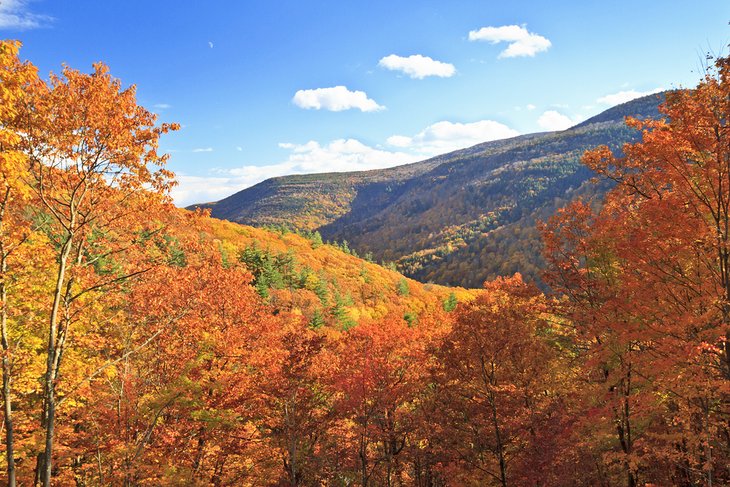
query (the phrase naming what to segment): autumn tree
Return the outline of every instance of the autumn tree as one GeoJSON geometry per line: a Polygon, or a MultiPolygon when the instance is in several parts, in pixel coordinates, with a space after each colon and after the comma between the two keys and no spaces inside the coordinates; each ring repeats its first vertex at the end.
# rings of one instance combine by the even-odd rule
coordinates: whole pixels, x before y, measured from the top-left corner
{"type": "Polygon", "coordinates": [[[576,329],[594,338],[585,342],[589,354],[600,353],[603,358],[593,362],[595,372],[604,371],[608,391],[622,390],[623,399],[617,403],[619,436],[629,486],[644,481],[682,485],[710,485],[729,482],[730,445],[727,416],[730,399],[730,158],[730,135],[727,122],[730,110],[730,60],[722,57],[695,89],[667,93],[660,120],[627,120],[630,126],[641,131],[642,142],[626,145],[619,157],[603,146],[584,155],[584,163],[616,184],[599,213],[593,212],[585,205],[575,205],[554,220],[547,241],[553,281],[568,297],[576,329]]]}
{"type": "Polygon", "coordinates": [[[412,440],[411,434],[414,428],[413,403],[423,385],[426,341],[423,328],[410,326],[398,316],[390,316],[380,322],[361,323],[345,332],[341,345],[333,386],[336,392],[335,402],[340,428],[342,456],[348,462],[338,468],[354,473],[352,481],[364,487],[372,485],[400,485],[408,475],[402,453],[412,440]]]}
{"type": "Polygon", "coordinates": [[[0,136],[0,340],[2,344],[2,391],[8,485],[14,486],[16,482],[14,447],[14,429],[12,409],[12,354],[10,333],[8,328],[9,310],[10,306],[8,292],[12,284],[11,267],[19,263],[13,259],[20,245],[28,239],[31,233],[30,222],[22,216],[19,208],[30,198],[30,189],[26,181],[28,174],[28,158],[21,148],[21,135],[18,124],[18,119],[27,93],[37,88],[39,83],[35,68],[28,63],[19,62],[18,54],[20,43],[4,41],[0,43],[0,136]]]}
{"type": "Polygon", "coordinates": [[[332,350],[328,350],[332,339],[328,334],[309,327],[303,320],[291,315],[281,322],[279,368],[270,369],[265,380],[258,387],[265,405],[261,423],[266,435],[281,456],[282,483],[289,486],[310,485],[324,481],[328,476],[328,457],[337,439],[331,437],[329,430],[335,417],[333,413],[333,390],[327,387],[327,380],[330,375],[333,356],[332,350]]]}
{"type": "Polygon", "coordinates": [[[462,305],[458,308],[452,330],[447,334],[437,354],[438,362],[434,373],[438,391],[440,437],[433,438],[440,451],[441,462],[445,465],[447,476],[456,482],[501,485],[528,484],[545,475],[546,462],[540,460],[550,453],[546,424],[559,396],[556,391],[560,385],[554,374],[556,353],[551,345],[551,332],[547,320],[545,301],[535,288],[528,285],[518,275],[485,284],[485,290],[475,302],[462,305]]]}
{"type": "Polygon", "coordinates": [[[611,235],[595,234],[591,229],[600,227],[613,228],[614,222],[601,220],[594,214],[590,205],[577,201],[560,211],[551,219],[549,232],[544,237],[547,261],[552,265],[546,276],[556,292],[561,293],[569,299],[559,302],[556,312],[574,324],[576,332],[571,345],[584,377],[579,393],[584,401],[573,423],[580,432],[576,440],[582,450],[592,452],[601,468],[589,469],[594,482],[607,482],[606,478],[624,477],[628,485],[637,485],[646,463],[637,442],[645,433],[639,426],[644,422],[639,419],[637,403],[646,393],[647,379],[651,372],[641,361],[642,347],[641,335],[632,330],[631,325],[641,319],[632,309],[631,290],[625,287],[617,272],[618,265],[614,245],[616,240],[611,235]],[[598,445],[604,445],[602,449],[592,450],[598,445]],[[599,417],[606,421],[595,421],[599,417]]]}
{"type": "Polygon", "coordinates": [[[92,271],[103,263],[110,264],[112,256],[119,255],[135,242],[130,222],[170,187],[170,173],[157,167],[164,165],[167,157],[156,154],[159,136],[176,126],[155,124],[155,115],[136,104],[134,87],[124,89],[103,64],[95,64],[93,74],[85,74],[66,67],[62,76],[52,76],[48,87],[25,104],[20,130],[24,133],[22,149],[28,157],[31,187],[40,202],[42,211],[50,217],[52,224],[49,234],[57,251],[53,293],[49,304],[42,422],[45,433],[45,448],[38,461],[38,477],[43,485],[51,485],[56,393],[64,352],[80,299],[113,283],[118,283],[141,269],[129,270],[129,274],[92,271]]]}

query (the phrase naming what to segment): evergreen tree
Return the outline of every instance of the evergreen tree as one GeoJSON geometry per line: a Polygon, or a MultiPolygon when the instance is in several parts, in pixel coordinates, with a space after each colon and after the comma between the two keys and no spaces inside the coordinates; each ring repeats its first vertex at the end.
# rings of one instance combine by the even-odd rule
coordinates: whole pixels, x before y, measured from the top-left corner
{"type": "Polygon", "coordinates": [[[335,302],[332,311],[333,315],[343,330],[348,330],[356,324],[347,310],[347,306],[351,306],[353,302],[351,296],[347,295],[343,296],[336,292],[334,298],[335,302]]]}
{"type": "Polygon", "coordinates": [[[409,311],[405,313],[403,317],[404,319],[408,324],[410,327],[417,325],[418,319],[417,315],[413,312],[409,311]]]}
{"type": "Polygon", "coordinates": [[[321,235],[318,231],[314,231],[309,238],[309,239],[312,243],[312,248],[315,249],[320,247],[323,245],[323,241],[321,235]]]}
{"type": "Polygon", "coordinates": [[[321,309],[315,309],[313,313],[312,317],[309,322],[309,327],[313,329],[318,329],[325,325],[324,315],[321,309]]]}
{"type": "Polygon", "coordinates": [[[396,291],[398,295],[403,296],[408,296],[410,293],[408,283],[406,278],[401,278],[398,282],[396,286],[396,291]]]}
{"type": "Polygon", "coordinates": [[[328,306],[329,298],[328,300],[329,294],[328,287],[326,279],[324,275],[320,274],[319,278],[316,284],[314,291],[320,300],[323,306],[328,306]]]}
{"type": "Polygon", "coordinates": [[[444,311],[448,312],[452,312],[456,307],[458,303],[457,299],[454,293],[452,291],[445,300],[444,299],[443,306],[444,311]]]}

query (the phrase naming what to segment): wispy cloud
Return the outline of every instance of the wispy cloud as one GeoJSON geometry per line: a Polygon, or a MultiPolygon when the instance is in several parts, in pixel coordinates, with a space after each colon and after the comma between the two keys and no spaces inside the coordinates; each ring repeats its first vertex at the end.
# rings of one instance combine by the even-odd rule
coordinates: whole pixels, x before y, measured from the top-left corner
{"type": "Polygon", "coordinates": [[[214,149],[211,147],[208,147],[204,148],[196,148],[191,151],[194,153],[202,153],[213,152],[214,149]]]}
{"type": "Polygon", "coordinates": [[[391,147],[372,146],[353,138],[343,138],[325,142],[311,140],[302,144],[283,141],[277,145],[288,153],[280,162],[263,166],[247,165],[231,169],[219,169],[211,172],[209,176],[190,176],[178,173],[179,185],[173,189],[172,194],[176,204],[183,206],[203,202],[216,201],[272,177],[287,175],[332,172],[357,171],[386,168],[419,161],[431,156],[474,145],[482,142],[519,135],[517,131],[495,121],[484,120],[471,123],[461,123],[444,121],[433,124],[413,136],[395,135],[388,138],[386,143],[391,147]]]}
{"type": "Polygon", "coordinates": [[[525,25],[521,26],[515,25],[508,25],[499,27],[487,26],[478,30],[470,31],[468,37],[470,41],[485,41],[495,44],[502,42],[507,42],[508,46],[499,54],[498,58],[527,57],[534,57],[537,53],[547,51],[552,45],[548,39],[540,35],[528,31],[525,25]]]}
{"type": "Polygon", "coordinates": [[[213,49],[214,47],[214,43],[212,41],[208,41],[208,44],[209,48],[213,49]]]}
{"type": "Polygon", "coordinates": [[[304,90],[300,90],[296,92],[292,100],[294,104],[301,108],[318,110],[323,109],[331,111],[341,111],[351,109],[358,109],[364,112],[369,112],[382,110],[386,107],[380,105],[376,102],[368,97],[366,93],[362,91],[350,91],[346,86],[336,86],[329,88],[321,88],[304,90]]]}
{"type": "Polygon", "coordinates": [[[191,176],[178,174],[179,185],[173,189],[172,196],[178,206],[185,206],[195,203],[215,201],[269,178],[283,175],[330,172],[356,171],[383,168],[414,162],[423,157],[399,151],[390,151],[369,146],[356,139],[338,139],[325,143],[310,141],[304,144],[280,143],[280,147],[288,151],[286,159],[278,163],[263,166],[247,165],[233,169],[221,170],[210,176],[191,176]]]}
{"type": "Polygon", "coordinates": [[[379,66],[392,71],[400,71],[415,79],[422,79],[429,76],[445,77],[446,78],[453,76],[456,71],[454,65],[432,59],[431,57],[425,56],[418,54],[405,57],[392,54],[381,59],[378,64],[379,66]]]}
{"type": "MultiPolygon", "coordinates": [[[[337,139],[325,144],[312,140],[304,144],[282,143],[278,146],[289,151],[287,159],[281,163],[274,166],[283,169],[291,169],[298,173],[321,172],[336,172],[365,170],[389,167],[414,161],[418,156],[396,151],[390,151],[369,146],[354,138],[337,139]]],[[[232,173],[241,176],[248,173],[247,169],[239,170],[233,169],[232,173]]]]}
{"type": "Polygon", "coordinates": [[[626,90],[606,95],[597,99],[597,103],[611,106],[621,104],[640,97],[656,93],[663,91],[663,88],[660,87],[655,89],[647,91],[626,90]]]}
{"type": "Polygon", "coordinates": [[[29,2],[25,0],[2,0],[0,3],[0,28],[10,29],[25,30],[39,28],[49,25],[54,19],[50,16],[31,12],[28,5],[29,2]]]}
{"type": "Polygon", "coordinates": [[[153,104],[153,108],[157,109],[162,110],[168,109],[172,107],[170,104],[164,103],[153,104]]]}
{"type": "Polygon", "coordinates": [[[195,176],[179,173],[175,175],[178,183],[171,191],[171,195],[176,205],[183,207],[198,203],[214,202],[243,188],[231,183],[231,178],[223,176],[218,177],[208,176],[195,176]]]}
{"type": "Polygon", "coordinates": [[[490,120],[482,120],[477,122],[467,123],[461,123],[446,121],[438,122],[427,127],[414,136],[393,135],[387,139],[389,145],[414,151],[425,156],[436,155],[471,146],[484,142],[517,136],[519,132],[501,123],[490,120]]]}
{"type": "Polygon", "coordinates": [[[559,131],[567,129],[582,121],[581,117],[571,118],[555,110],[547,110],[537,120],[538,125],[543,129],[547,131],[559,131]]]}

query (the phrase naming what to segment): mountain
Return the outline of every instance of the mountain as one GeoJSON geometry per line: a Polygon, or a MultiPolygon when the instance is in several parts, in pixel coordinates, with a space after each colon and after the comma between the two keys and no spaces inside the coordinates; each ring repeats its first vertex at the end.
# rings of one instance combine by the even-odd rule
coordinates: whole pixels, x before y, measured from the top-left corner
{"type": "Polygon", "coordinates": [[[586,150],[605,144],[615,150],[638,138],[638,133],[625,125],[624,118],[629,115],[641,118],[659,116],[658,105],[663,99],[663,93],[640,98],[609,109],[567,130],[526,135],[481,144],[416,163],[388,169],[359,172],[317,174],[272,178],[215,203],[206,205],[215,217],[256,226],[272,225],[319,232],[327,240],[345,241],[359,253],[384,261],[394,261],[404,274],[424,282],[474,287],[498,275],[508,275],[518,271],[539,282],[542,260],[536,222],[549,216],[557,209],[576,197],[590,198],[603,193],[608,186],[589,183],[593,175],[579,160],[586,150]]]}

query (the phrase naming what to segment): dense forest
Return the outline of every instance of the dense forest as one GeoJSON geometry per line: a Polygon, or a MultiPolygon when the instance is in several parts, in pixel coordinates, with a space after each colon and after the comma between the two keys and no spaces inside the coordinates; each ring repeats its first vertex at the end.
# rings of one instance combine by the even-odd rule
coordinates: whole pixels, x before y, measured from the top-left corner
{"type": "Polygon", "coordinates": [[[33,65],[19,60],[19,43],[2,42],[0,48],[0,322],[2,353],[2,482],[11,485],[164,485],[499,486],[728,485],[730,479],[730,60],[721,57],[695,89],[667,93],[660,119],[627,120],[641,137],[618,152],[605,145],[584,154],[580,161],[606,181],[606,198],[600,206],[578,199],[538,225],[549,295],[518,274],[489,281],[478,291],[423,284],[355,255],[347,244],[327,245],[318,232],[256,229],[213,219],[205,212],[176,209],[167,195],[174,179],[157,150],[159,138],[177,125],[158,124],[154,115],[136,103],[134,87],[125,88],[99,63],[89,75],[70,68],[44,82],[33,65]]]}

